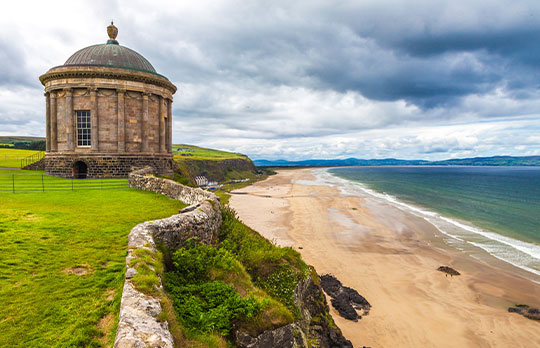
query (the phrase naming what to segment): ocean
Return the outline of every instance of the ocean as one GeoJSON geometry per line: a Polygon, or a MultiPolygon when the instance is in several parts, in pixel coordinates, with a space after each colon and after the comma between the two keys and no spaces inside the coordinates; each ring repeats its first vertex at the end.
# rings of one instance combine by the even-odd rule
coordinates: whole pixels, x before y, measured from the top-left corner
{"type": "Polygon", "coordinates": [[[478,248],[497,258],[540,277],[540,167],[478,167],[456,166],[393,166],[391,167],[342,167],[319,171],[320,178],[333,183],[348,192],[357,190],[425,219],[436,227],[444,236],[447,244],[461,250],[478,248]]]}

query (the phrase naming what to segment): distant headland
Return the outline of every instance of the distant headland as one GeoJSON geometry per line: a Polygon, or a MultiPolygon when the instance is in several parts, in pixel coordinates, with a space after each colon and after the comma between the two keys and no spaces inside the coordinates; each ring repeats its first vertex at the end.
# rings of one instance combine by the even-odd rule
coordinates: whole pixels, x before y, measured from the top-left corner
{"type": "Polygon", "coordinates": [[[256,166],[304,166],[308,167],[315,166],[384,166],[435,165],[451,166],[455,165],[462,166],[540,166],[540,156],[493,156],[491,157],[481,157],[457,159],[451,159],[439,161],[415,160],[403,160],[390,158],[386,159],[359,159],[355,158],[339,159],[318,159],[295,161],[281,160],[266,160],[262,159],[253,161],[256,166]]]}

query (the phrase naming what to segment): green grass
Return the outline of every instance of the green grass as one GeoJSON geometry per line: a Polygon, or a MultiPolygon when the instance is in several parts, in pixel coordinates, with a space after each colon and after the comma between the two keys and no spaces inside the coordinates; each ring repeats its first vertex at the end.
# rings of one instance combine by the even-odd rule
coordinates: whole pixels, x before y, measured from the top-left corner
{"type": "Polygon", "coordinates": [[[102,191],[44,192],[0,195],[0,281],[0,347],[91,347],[110,346],[114,337],[124,277],[127,236],[134,225],[144,221],[170,216],[186,205],[157,194],[129,189],[102,191]],[[87,272],[82,275],[72,274],[78,270],[87,272]]]}
{"type": "Polygon", "coordinates": [[[173,147],[173,152],[175,159],[180,158],[178,159],[186,158],[191,159],[214,160],[230,159],[243,158],[247,158],[246,156],[241,154],[199,147],[193,145],[179,144],[175,144],[173,147]]]}
{"type": "Polygon", "coordinates": [[[105,179],[89,179],[81,180],[57,177],[47,175],[42,171],[10,170],[0,169],[0,194],[4,193],[18,193],[39,192],[62,191],[93,190],[100,190],[124,188],[128,188],[128,179],[123,178],[105,179]]]}
{"type": "Polygon", "coordinates": [[[32,150],[11,149],[7,148],[0,148],[0,167],[15,168],[20,168],[21,163],[21,159],[29,156],[38,154],[44,152],[32,150]]]}

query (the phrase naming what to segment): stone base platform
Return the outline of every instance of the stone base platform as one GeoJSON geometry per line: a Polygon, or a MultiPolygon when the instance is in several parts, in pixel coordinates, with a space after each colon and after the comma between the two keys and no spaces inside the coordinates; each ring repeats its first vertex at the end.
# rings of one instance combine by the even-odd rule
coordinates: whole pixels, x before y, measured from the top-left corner
{"type": "Polygon", "coordinates": [[[44,158],[46,174],[55,176],[71,178],[127,178],[130,172],[136,169],[149,166],[155,169],[155,174],[162,176],[173,176],[173,155],[169,154],[148,154],[142,153],[138,154],[82,153],[78,154],[70,153],[46,153],[44,158]]]}

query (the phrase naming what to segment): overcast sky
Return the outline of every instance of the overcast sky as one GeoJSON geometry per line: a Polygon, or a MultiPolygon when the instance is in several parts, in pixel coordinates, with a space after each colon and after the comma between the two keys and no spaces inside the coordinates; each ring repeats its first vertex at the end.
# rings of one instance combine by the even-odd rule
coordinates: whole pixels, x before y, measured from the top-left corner
{"type": "Polygon", "coordinates": [[[370,158],[436,159],[499,155],[540,155],[540,1],[461,0],[447,1],[426,0],[390,1],[375,0],[231,1],[28,1],[20,0],[3,3],[0,15],[0,135],[22,135],[45,136],[45,98],[38,77],[52,67],[61,65],[78,49],[107,41],[106,28],[112,18],[119,29],[118,42],[146,56],[160,74],[167,76],[179,89],[173,102],[174,128],[173,141],[245,153],[253,159],[370,158]]]}

